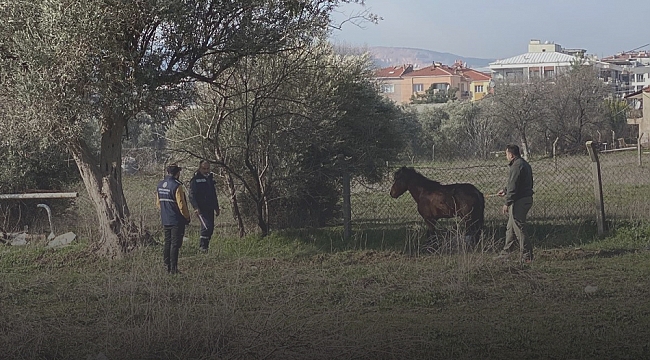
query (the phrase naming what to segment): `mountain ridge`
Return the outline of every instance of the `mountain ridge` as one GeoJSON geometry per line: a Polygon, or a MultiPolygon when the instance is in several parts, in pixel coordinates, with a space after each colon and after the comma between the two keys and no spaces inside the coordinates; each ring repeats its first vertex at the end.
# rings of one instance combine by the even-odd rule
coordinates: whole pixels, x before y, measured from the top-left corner
{"type": "Polygon", "coordinates": [[[446,65],[450,65],[459,60],[467,64],[468,67],[476,69],[488,67],[489,63],[497,59],[493,59],[470,57],[466,57],[450,53],[417,48],[401,47],[375,46],[371,46],[367,48],[369,53],[372,54],[375,65],[381,68],[405,64],[413,64],[415,68],[420,68],[428,66],[435,62],[439,62],[446,65]]]}

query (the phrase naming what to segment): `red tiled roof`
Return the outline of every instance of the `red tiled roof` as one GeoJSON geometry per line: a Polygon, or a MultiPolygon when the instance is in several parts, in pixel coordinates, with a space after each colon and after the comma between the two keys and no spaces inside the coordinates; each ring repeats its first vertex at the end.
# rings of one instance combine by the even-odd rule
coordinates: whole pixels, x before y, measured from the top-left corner
{"type": "Polygon", "coordinates": [[[407,73],[412,72],[412,65],[409,64],[405,65],[393,66],[389,67],[380,69],[375,72],[375,76],[381,78],[385,78],[400,77],[407,73]]]}
{"type": "Polygon", "coordinates": [[[650,53],[646,51],[640,51],[636,52],[631,52],[621,53],[610,56],[605,57],[602,59],[603,61],[612,60],[627,60],[635,58],[648,58],[650,57],[650,53]]]}
{"type": "Polygon", "coordinates": [[[432,65],[427,67],[410,72],[407,76],[448,76],[457,74],[455,70],[444,65],[432,65]]]}
{"type": "Polygon", "coordinates": [[[474,70],[474,69],[467,68],[464,68],[460,69],[463,74],[464,75],[473,81],[477,81],[490,80],[491,76],[488,74],[474,70]]]}
{"type": "Polygon", "coordinates": [[[388,67],[380,69],[375,72],[375,77],[380,78],[418,77],[421,76],[425,77],[432,76],[451,76],[456,75],[465,77],[472,81],[490,80],[492,76],[466,67],[461,63],[457,61],[453,66],[449,66],[438,63],[420,69],[414,70],[412,65],[408,64],[388,67]]]}

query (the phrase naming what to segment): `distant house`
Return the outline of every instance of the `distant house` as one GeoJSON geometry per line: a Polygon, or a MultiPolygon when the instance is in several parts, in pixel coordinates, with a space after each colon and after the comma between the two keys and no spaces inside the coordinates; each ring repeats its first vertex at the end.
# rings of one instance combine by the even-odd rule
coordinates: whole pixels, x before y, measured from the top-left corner
{"type": "Polygon", "coordinates": [[[621,79],[623,68],[617,64],[600,61],[594,57],[585,56],[585,49],[565,49],[558,44],[532,39],[529,43],[527,53],[489,63],[489,67],[495,80],[515,82],[526,81],[537,78],[550,78],[567,71],[576,63],[591,66],[598,70],[599,78],[612,86],[612,90],[618,92],[622,86],[621,79]]]}
{"type": "Polygon", "coordinates": [[[627,94],[641,90],[650,85],[650,52],[644,51],[631,51],[629,52],[621,53],[603,58],[602,61],[608,63],[617,65],[623,68],[621,92],[627,94]]]}
{"type": "Polygon", "coordinates": [[[470,83],[469,82],[470,100],[474,101],[480,100],[489,92],[492,87],[491,83],[492,79],[490,75],[468,68],[461,68],[461,71],[465,77],[469,79],[470,83]]]}
{"type": "Polygon", "coordinates": [[[451,66],[444,65],[436,62],[429,66],[416,70],[409,64],[379,69],[375,74],[376,78],[380,81],[381,91],[384,96],[400,104],[410,103],[412,97],[419,94],[424,94],[428,89],[432,88],[434,92],[445,92],[454,91],[456,99],[465,100],[477,100],[482,98],[489,90],[490,75],[463,66],[462,62],[458,61],[451,66]]]}
{"type": "Polygon", "coordinates": [[[643,104],[650,104],[650,86],[649,86],[625,96],[624,98],[632,104],[639,104],[633,107],[641,109],[641,117],[631,118],[626,119],[628,124],[638,127],[638,134],[644,134],[641,140],[642,143],[649,143],[650,135],[650,110],[646,110],[643,104]]]}
{"type": "Polygon", "coordinates": [[[404,76],[406,74],[413,71],[413,65],[409,64],[395,66],[379,69],[375,74],[376,78],[381,79],[380,90],[383,95],[399,104],[408,102],[412,94],[411,85],[404,76]]]}

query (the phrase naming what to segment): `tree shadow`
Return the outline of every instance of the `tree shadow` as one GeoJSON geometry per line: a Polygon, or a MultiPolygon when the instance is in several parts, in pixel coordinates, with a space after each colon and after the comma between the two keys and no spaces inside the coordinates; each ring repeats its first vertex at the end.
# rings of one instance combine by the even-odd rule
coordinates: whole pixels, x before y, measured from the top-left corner
{"type": "Polygon", "coordinates": [[[549,249],[540,251],[537,256],[540,257],[555,260],[575,260],[595,258],[611,258],[623,255],[636,253],[640,251],[647,251],[649,250],[627,249],[618,249],[604,250],[600,249],[596,250],[587,250],[579,248],[565,248],[563,249],[549,249]]]}
{"type": "MultiPolygon", "coordinates": [[[[342,226],[337,226],[322,228],[284,230],[285,234],[314,247],[317,252],[337,252],[351,250],[366,250],[393,251],[412,254],[424,250],[434,242],[447,241],[447,248],[453,247],[458,235],[463,230],[458,227],[458,223],[452,219],[442,219],[437,225],[436,233],[432,236],[427,233],[427,229],[422,221],[410,221],[385,223],[371,222],[358,222],[354,223],[351,236],[349,240],[344,239],[342,226]]],[[[526,225],[526,231],[535,247],[541,250],[551,249],[574,248],[597,242],[601,239],[598,235],[596,223],[590,220],[572,220],[545,219],[529,221],[526,225]]],[[[500,250],[505,242],[506,222],[487,221],[484,226],[480,244],[474,247],[474,251],[489,252],[495,252],[500,250]]],[[[608,254],[615,256],[629,250],[601,250],[597,256],[604,257],[608,254]]]]}

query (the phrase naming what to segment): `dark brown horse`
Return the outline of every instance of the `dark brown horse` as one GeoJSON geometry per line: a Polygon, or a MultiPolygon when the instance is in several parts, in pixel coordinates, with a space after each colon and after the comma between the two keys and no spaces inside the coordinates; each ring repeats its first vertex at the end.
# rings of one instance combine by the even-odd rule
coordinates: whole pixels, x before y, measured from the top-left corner
{"type": "Polygon", "coordinates": [[[441,218],[448,218],[459,217],[465,225],[465,242],[476,245],[479,241],[484,221],[484,210],[485,204],[483,195],[474,185],[466,183],[457,183],[445,185],[427,178],[410,167],[402,167],[394,173],[394,182],[390,191],[391,197],[397,198],[408,190],[417,204],[417,210],[424,219],[431,236],[434,232],[436,221],[441,218]]]}

